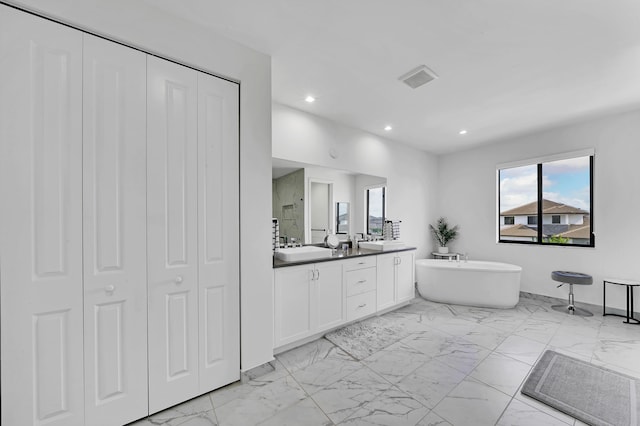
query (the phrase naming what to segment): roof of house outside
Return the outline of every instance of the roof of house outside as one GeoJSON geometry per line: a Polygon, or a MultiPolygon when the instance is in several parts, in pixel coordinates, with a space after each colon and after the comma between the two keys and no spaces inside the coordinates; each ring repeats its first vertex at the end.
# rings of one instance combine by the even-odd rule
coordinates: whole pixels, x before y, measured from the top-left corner
{"type": "MultiPolygon", "coordinates": [[[[543,235],[547,237],[556,235],[567,238],[576,239],[590,239],[590,225],[585,224],[583,225],[543,225],[543,235]]],[[[500,230],[500,237],[537,237],[537,230],[535,226],[520,225],[514,225],[500,230]]]]}
{"type": "Polygon", "coordinates": [[[514,225],[508,228],[500,229],[500,236],[517,237],[537,237],[537,231],[522,224],[514,225]]]}
{"type": "Polygon", "coordinates": [[[571,229],[570,226],[572,225],[564,224],[543,224],[542,230],[544,235],[546,236],[559,235],[563,233],[567,232],[571,229]]]}
{"type": "Polygon", "coordinates": [[[591,235],[590,226],[588,225],[571,225],[569,230],[563,233],[559,234],[561,236],[566,238],[577,239],[590,239],[591,235]]]}
{"type": "MultiPolygon", "coordinates": [[[[588,212],[579,208],[545,199],[542,200],[542,208],[543,214],[588,214],[588,212]]],[[[537,215],[537,201],[523,205],[500,213],[500,216],[508,216],[531,215],[537,215]]]]}

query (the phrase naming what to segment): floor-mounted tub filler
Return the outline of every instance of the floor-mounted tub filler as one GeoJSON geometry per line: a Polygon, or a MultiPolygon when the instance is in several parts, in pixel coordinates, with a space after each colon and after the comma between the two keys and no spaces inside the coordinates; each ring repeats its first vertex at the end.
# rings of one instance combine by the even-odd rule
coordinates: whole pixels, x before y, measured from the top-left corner
{"type": "Polygon", "coordinates": [[[481,307],[502,308],[512,308],[518,303],[520,290],[521,266],[497,262],[483,261],[452,261],[429,259],[419,259],[415,261],[418,292],[425,299],[437,302],[481,307]]]}

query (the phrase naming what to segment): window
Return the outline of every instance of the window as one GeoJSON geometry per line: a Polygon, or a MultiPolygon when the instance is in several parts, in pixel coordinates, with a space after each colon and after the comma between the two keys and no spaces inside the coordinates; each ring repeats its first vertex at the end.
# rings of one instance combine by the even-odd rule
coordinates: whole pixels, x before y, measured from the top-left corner
{"type": "Polygon", "coordinates": [[[499,215],[498,219],[499,235],[499,242],[533,243],[547,245],[594,246],[593,221],[593,168],[594,158],[592,152],[582,152],[577,154],[534,161],[530,164],[499,167],[498,172],[499,215]]]}
{"type": "Polygon", "coordinates": [[[336,234],[349,234],[349,202],[336,202],[336,234]]]}
{"type": "Polygon", "coordinates": [[[366,205],[366,233],[371,235],[382,236],[383,230],[383,225],[385,218],[385,187],[378,187],[374,188],[366,189],[365,199],[366,205]]]}

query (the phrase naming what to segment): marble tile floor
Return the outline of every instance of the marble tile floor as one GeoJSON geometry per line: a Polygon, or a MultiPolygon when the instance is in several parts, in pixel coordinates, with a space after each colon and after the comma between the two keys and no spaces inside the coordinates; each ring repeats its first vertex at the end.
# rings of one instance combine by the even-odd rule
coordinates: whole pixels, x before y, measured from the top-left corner
{"type": "Polygon", "coordinates": [[[640,378],[640,326],[623,324],[620,317],[602,317],[598,310],[589,318],[571,316],[551,310],[549,306],[557,301],[541,296],[523,295],[515,308],[506,310],[468,307],[433,303],[417,298],[408,305],[395,311],[365,320],[329,334],[324,338],[278,355],[270,372],[242,383],[238,382],[137,422],[135,426],[164,425],[170,426],[331,425],[534,425],[583,425],[579,421],[521,394],[520,388],[537,359],[547,348],[640,378]]]}

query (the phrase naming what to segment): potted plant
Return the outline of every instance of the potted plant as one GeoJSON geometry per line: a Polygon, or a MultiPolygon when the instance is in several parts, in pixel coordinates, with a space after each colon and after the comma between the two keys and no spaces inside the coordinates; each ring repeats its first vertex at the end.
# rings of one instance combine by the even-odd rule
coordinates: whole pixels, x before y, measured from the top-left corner
{"type": "Polygon", "coordinates": [[[456,238],[458,234],[458,225],[451,227],[449,225],[444,217],[440,217],[437,222],[436,226],[430,225],[431,230],[435,238],[439,245],[438,252],[443,254],[449,252],[447,244],[456,238]]]}

